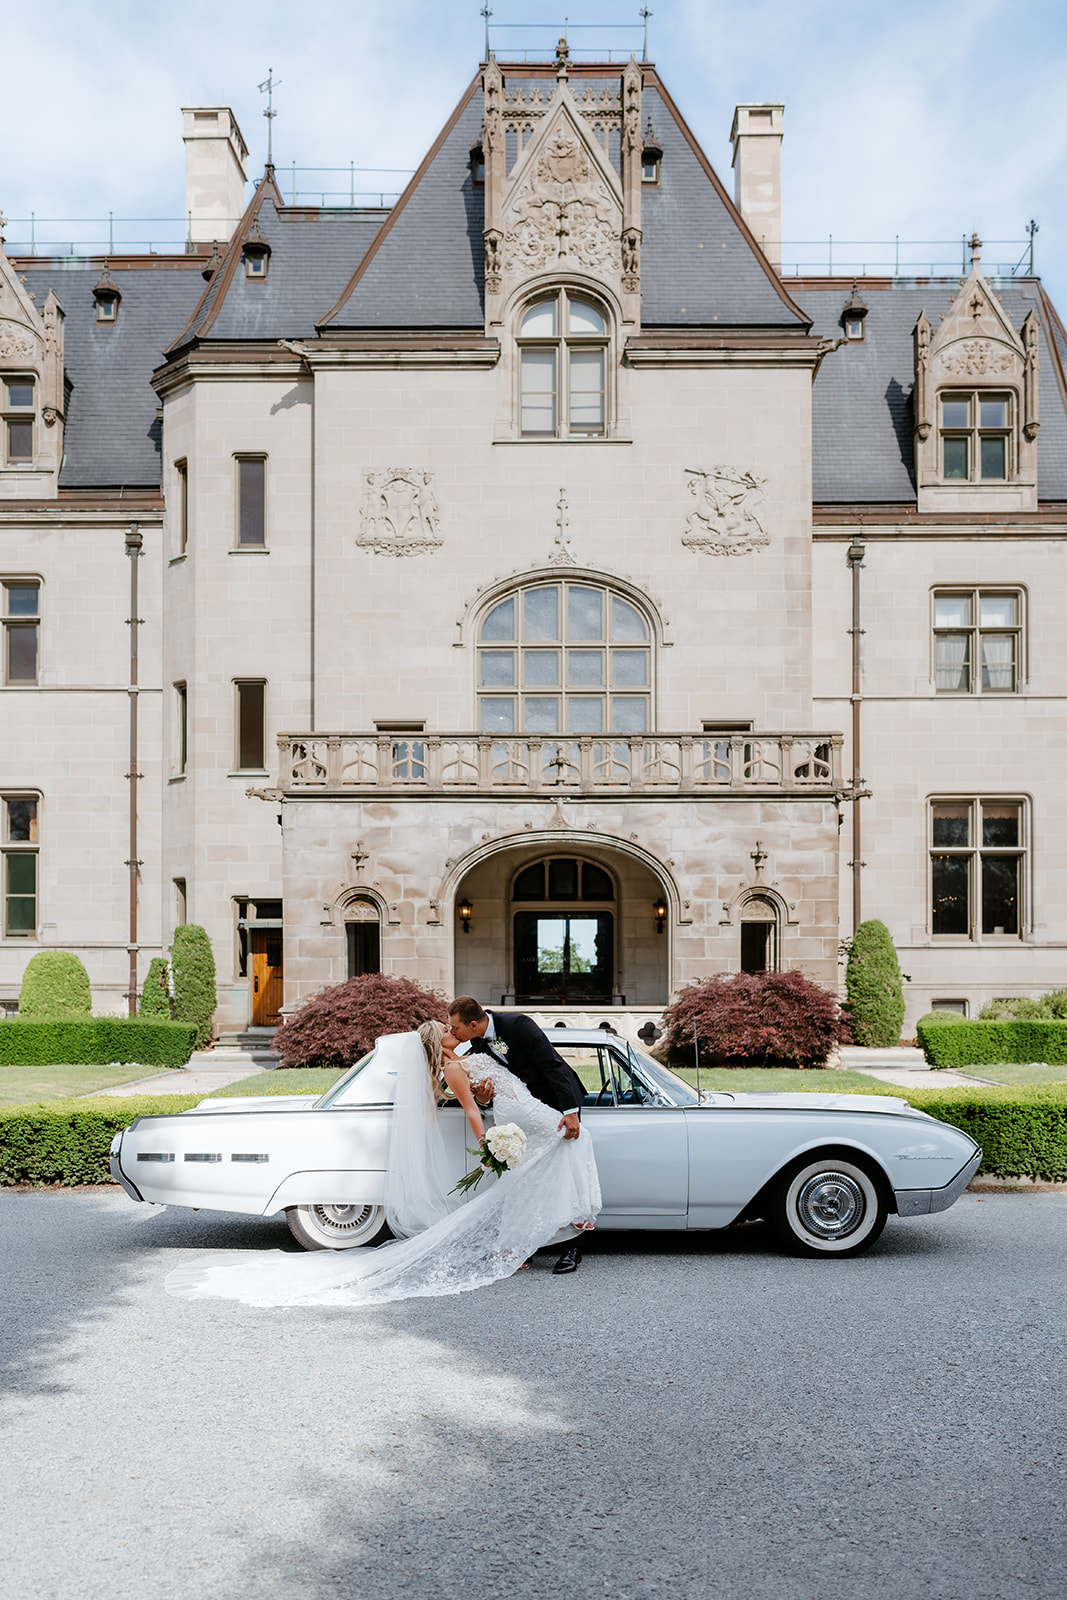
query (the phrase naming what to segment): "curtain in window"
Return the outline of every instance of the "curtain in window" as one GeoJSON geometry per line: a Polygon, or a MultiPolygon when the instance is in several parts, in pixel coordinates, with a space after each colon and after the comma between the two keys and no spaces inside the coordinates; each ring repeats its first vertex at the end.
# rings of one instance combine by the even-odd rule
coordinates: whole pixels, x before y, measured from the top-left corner
{"type": "Polygon", "coordinates": [[[936,645],[936,686],[938,690],[967,690],[969,686],[968,653],[969,638],[966,634],[937,636],[936,645]]]}
{"type": "Polygon", "coordinates": [[[984,636],[982,640],[982,688],[989,690],[1012,691],[1014,687],[1014,640],[1011,635],[1003,636],[984,636]]]}

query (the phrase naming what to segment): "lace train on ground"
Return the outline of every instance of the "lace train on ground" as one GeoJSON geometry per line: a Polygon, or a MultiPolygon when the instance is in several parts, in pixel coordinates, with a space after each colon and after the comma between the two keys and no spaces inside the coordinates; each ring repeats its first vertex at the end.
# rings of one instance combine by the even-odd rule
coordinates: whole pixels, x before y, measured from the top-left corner
{"type": "Polygon", "coordinates": [[[535,1098],[509,1070],[488,1060],[485,1075],[494,1081],[497,1121],[516,1121],[528,1135],[525,1160],[498,1180],[486,1176],[467,1202],[415,1237],[391,1242],[375,1250],[329,1251],[297,1256],[279,1252],[210,1259],[176,1269],[166,1280],[167,1293],[186,1299],[223,1298],[254,1306],[371,1305],[404,1299],[462,1293],[510,1276],[540,1247],[572,1235],[571,1224],[594,1220],[602,1204],[591,1138],[585,1129],[577,1141],[565,1141],[558,1129],[559,1113],[535,1098]]]}

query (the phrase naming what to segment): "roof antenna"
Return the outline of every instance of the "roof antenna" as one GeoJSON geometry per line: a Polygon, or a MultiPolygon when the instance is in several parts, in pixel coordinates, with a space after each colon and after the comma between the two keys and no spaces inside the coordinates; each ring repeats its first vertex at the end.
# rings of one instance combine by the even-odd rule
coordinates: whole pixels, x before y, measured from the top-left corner
{"type": "Polygon", "coordinates": [[[268,78],[258,85],[259,92],[266,92],[268,97],[268,106],[263,112],[264,117],[268,119],[268,140],[267,167],[273,170],[272,140],[272,123],[278,112],[273,108],[272,99],[274,89],[280,86],[281,80],[274,80],[272,75],[273,69],[268,67],[268,78]]]}
{"type": "Polygon", "coordinates": [[[489,19],[493,14],[492,9],[487,5],[483,5],[479,14],[485,19],[485,52],[484,59],[488,62],[490,57],[489,19]]]}
{"type": "Polygon", "coordinates": [[[644,36],[642,60],[648,62],[648,20],[654,13],[646,6],[639,11],[639,16],[643,19],[644,27],[644,36]]]}

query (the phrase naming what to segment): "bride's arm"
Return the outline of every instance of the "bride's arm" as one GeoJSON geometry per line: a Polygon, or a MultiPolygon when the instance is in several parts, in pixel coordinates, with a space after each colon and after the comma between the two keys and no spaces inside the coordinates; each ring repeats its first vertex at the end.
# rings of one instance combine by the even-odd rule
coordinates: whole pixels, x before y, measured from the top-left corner
{"type": "Polygon", "coordinates": [[[481,1115],[472,1093],[469,1077],[458,1061],[446,1060],[444,1067],[445,1082],[462,1106],[476,1140],[480,1141],[484,1136],[484,1126],[481,1115]]]}

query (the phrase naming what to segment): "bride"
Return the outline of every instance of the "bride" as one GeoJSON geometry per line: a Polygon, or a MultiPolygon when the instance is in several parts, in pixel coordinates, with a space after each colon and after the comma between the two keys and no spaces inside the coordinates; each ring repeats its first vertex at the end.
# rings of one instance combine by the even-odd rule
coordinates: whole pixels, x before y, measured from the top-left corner
{"type": "Polygon", "coordinates": [[[484,1126],[466,1068],[454,1054],[455,1040],[439,1023],[428,1022],[416,1032],[384,1036],[376,1042],[376,1064],[397,1075],[385,1181],[385,1216],[398,1239],[375,1250],[294,1255],[278,1252],[221,1258],[178,1268],[165,1280],[168,1293],[186,1299],[218,1297],[256,1306],[363,1305],[469,1291],[514,1274],[543,1245],[569,1241],[594,1222],[602,1200],[589,1134],[565,1141],[559,1126],[559,1112],[537,1099],[510,1069],[483,1053],[476,1058],[478,1082],[491,1081],[498,1121],[518,1123],[528,1138],[522,1161],[498,1179],[487,1174],[468,1198],[448,1192],[453,1181],[438,1120],[438,1108],[451,1093],[463,1107],[476,1142],[484,1136],[484,1126]]]}

